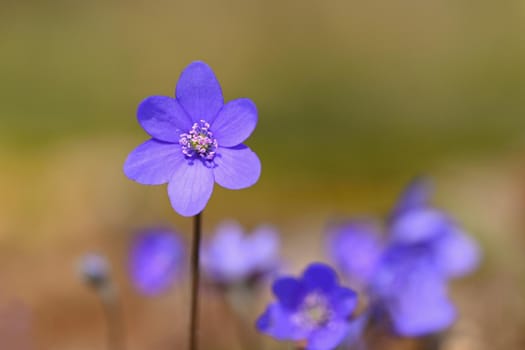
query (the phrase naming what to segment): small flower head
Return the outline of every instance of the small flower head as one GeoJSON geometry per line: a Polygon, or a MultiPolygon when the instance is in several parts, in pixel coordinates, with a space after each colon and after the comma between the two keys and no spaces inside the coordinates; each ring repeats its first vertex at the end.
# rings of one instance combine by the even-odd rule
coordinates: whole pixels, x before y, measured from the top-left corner
{"type": "Polygon", "coordinates": [[[143,294],[151,296],[158,294],[168,289],[181,276],[184,263],[184,247],[181,238],[170,229],[154,229],[146,230],[136,236],[133,242],[129,258],[129,268],[132,281],[137,290],[143,294]]]}
{"type": "Polygon", "coordinates": [[[372,316],[387,315],[393,330],[402,336],[417,336],[426,335],[444,330],[452,324],[456,317],[455,309],[447,294],[447,283],[450,278],[466,275],[477,267],[480,257],[479,248],[475,241],[463,232],[455,221],[447,214],[431,206],[431,197],[432,191],[427,180],[418,179],[409,185],[394,208],[386,225],[387,235],[385,242],[381,242],[374,226],[353,223],[334,230],[329,240],[330,252],[344,273],[353,280],[358,279],[371,296],[372,316]]]}
{"type": "Polygon", "coordinates": [[[109,264],[105,257],[99,254],[94,253],[90,253],[82,257],[79,263],[78,269],[81,276],[87,284],[97,289],[102,287],[108,284],[109,280],[109,264]]]}
{"type": "Polygon", "coordinates": [[[305,341],[307,350],[328,350],[336,348],[344,339],[350,331],[350,317],[357,304],[357,294],[350,289],[340,286],[334,270],[325,264],[313,263],[307,267],[300,278],[284,277],[277,279],[273,285],[273,291],[277,301],[269,305],[257,322],[257,327],[259,331],[280,340],[305,341]]]}
{"type": "Polygon", "coordinates": [[[260,226],[249,235],[245,235],[241,226],[237,222],[227,221],[218,226],[215,236],[202,250],[202,266],[207,277],[216,284],[226,287],[241,284],[250,284],[258,281],[276,270],[280,264],[279,257],[279,238],[277,232],[270,226],[260,226]]]}
{"type": "Polygon", "coordinates": [[[261,165],[257,155],[243,143],[252,133],[257,123],[257,109],[251,100],[243,98],[224,103],[221,87],[211,68],[203,62],[192,62],[182,73],[177,84],[175,97],[153,96],[146,98],[138,107],[137,115],[139,123],[151,138],[136,148],[128,157],[124,166],[124,172],[131,179],[144,185],[158,185],[168,183],[168,193],[173,209],[184,217],[199,214],[205,207],[212,194],[214,182],[227,189],[242,189],[254,185],[260,176],[261,165]]]}

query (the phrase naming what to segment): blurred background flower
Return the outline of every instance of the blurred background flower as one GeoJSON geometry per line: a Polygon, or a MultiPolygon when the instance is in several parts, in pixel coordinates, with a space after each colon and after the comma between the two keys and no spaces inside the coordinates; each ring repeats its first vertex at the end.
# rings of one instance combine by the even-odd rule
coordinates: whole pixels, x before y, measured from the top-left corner
{"type": "Polygon", "coordinates": [[[139,292],[148,295],[155,295],[166,291],[179,279],[184,275],[185,261],[185,248],[182,240],[177,233],[170,229],[164,228],[153,228],[144,230],[133,239],[129,259],[129,270],[132,282],[139,292]]]}
{"type": "Polygon", "coordinates": [[[276,302],[270,304],[258,319],[256,324],[258,330],[279,340],[292,341],[303,344],[296,347],[311,350],[329,350],[334,349],[341,344],[350,331],[350,318],[358,302],[357,295],[354,291],[339,284],[337,274],[330,266],[319,263],[313,263],[306,267],[300,278],[288,277],[281,277],[275,280],[272,287],[276,302]]]}
{"type": "Polygon", "coordinates": [[[245,287],[255,286],[265,279],[279,268],[281,263],[280,252],[280,240],[274,227],[266,226],[259,226],[250,233],[246,235],[243,229],[236,221],[224,221],[217,228],[215,234],[209,242],[205,243],[202,254],[202,266],[207,277],[212,283],[225,288],[238,286],[245,287]]]}
{"type": "Polygon", "coordinates": [[[369,222],[357,221],[333,227],[328,236],[329,253],[348,279],[370,298],[369,310],[364,311],[371,316],[371,325],[384,324],[391,325],[394,332],[402,336],[415,337],[440,333],[452,326],[456,318],[456,310],[448,295],[448,278],[465,276],[479,266],[480,254],[477,243],[459,228],[452,218],[443,212],[432,207],[430,184],[430,179],[417,179],[408,185],[395,205],[382,235],[380,229],[369,222]]]}

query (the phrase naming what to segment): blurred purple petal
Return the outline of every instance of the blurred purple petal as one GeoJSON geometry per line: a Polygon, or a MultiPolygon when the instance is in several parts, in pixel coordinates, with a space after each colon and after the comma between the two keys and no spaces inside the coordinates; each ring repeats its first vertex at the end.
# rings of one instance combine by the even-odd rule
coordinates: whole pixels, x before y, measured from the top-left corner
{"type": "Polygon", "coordinates": [[[234,220],[226,220],[217,225],[215,232],[214,239],[217,245],[221,243],[223,244],[227,244],[235,242],[235,243],[239,243],[244,233],[244,229],[239,223],[234,220]]]}
{"type": "Polygon", "coordinates": [[[249,273],[250,266],[246,264],[246,260],[250,252],[245,249],[242,227],[234,222],[225,222],[218,227],[217,232],[210,243],[205,246],[202,255],[202,264],[209,277],[225,282],[230,282],[242,279],[249,273]]]}
{"type": "Polygon", "coordinates": [[[462,277],[474,271],[479,264],[480,258],[480,250],[478,245],[475,240],[459,230],[454,230],[453,232],[438,239],[434,244],[434,251],[436,263],[448,277],[462,277]]]}
{"type": "Polygon", "coordinates": [[[277,269],[279,262],[279,252],[280,242],[278,233],[273,227],[267,226],[261,226],[253,231],[247,239],[252,247],[254,247],[250,252],[250,258],[254,266],[263,271],[267,271],[277,269]]]}
{"type": "Polygon", "coordinates": [[[215,181],[221,186],[228,189],[242,189],[254,185],[259,179],[261,171],[261,164],[259,159],[257,156],[251,149],[244,145],[240,145],[232,148],[220,148],[218,154],[214,159],[216,166],[213,170],[214,171],[215,181]]]}
{"type": "Polygon", "coordinates": [[[273,337],[280,340],[293,340],[297,341],[305,339],[308,333],[306,329],[295,322],[288,311],[284,310],[280,304],[276,303],[269,305],[265,312],[259,317],[256,323],[256,328],[260,331],[273,337]]]}
{"type": "Polygon", "coordinates": [[[192,125],[191,119],[186,113],[175,98],[163,96],[151,96],[142,101],[138,108],[137,115],[139,123],[148,134],[154,138],[163,141],[178,143],[181,134],[188,131],[192,125]]]}
{"type": "Polygon", "coordinates": [[[332,292],[330,296],[331,302],[335,311],[343,318],[349,318],[351,314],[357,306],[358,301],[358,297],[357,293],[352,290],[348,288],[342,287],[336,287],[332,292]]]}
{"type": "Polygon", "coordinates": [[[404,292],[405,288],[410,288],[413,283],[417,284],[417,281],[426,274],[436,275],[438,270],[433,263],[432,258],[428,256],[426,248],[407,246],[390,246],[383,254],[374,275],[372,285],[373,294],[382,298],[389,298],[394,295],[404,292]]]}
{"type": "Polygon", "coordinates": [[[359,221],[354,221],[344,225],[332,228],[328,238],[328,247],[330,254],[345,275],[353,282],[357,283],[362,286],[366,284],[372,276],[383,250],[383,245],[376,225],[367,222],[359,221]]]}
{"type": "Polygon", "coordinates": [[[204,209],[212,194],[214,183],[213,173],[211,169],[206,166],[199,160],[194,160],[190,164],[186,164],[177,168],[170,179],[168,187],[168,194],[172,205],[175,211],[184,216],[192,216],[198,214],[204,209]]]}
{"type": "Polygon", "coordinates": [[[418,177],[411,181],[401,194],[392,212],[392,218],[394,218],[401,214],[410,210],[423,209],[429,205],[434,193],[434,187],[432,182],[429,178],[423,177],[418,177]]]}
{"type": "Polygon", "coordinates": [[[168,182],[171,178],[176,169],[184,165],[184,157],[178,144],[166,143],[152,139],[142,144],[129,154],[124,166],[124,171],[127,177],[142,184],[149,185],[160,185],[168,182]]]}
{"type": "Polygon", "coordinates": [[[176,97],[193,122],[197,122],[204,120],[211,124],[220,110],[223,106],[223,97],[220,85],[213,71],[206,63],[197,61],[190,64],[186,68],[182,73],[178,81],[176,89],[176,97]]]}
{"type": "Polygon", "coordinates": [[[143,232],[134,239],[130,253],[129,264],[132,281],[136,288],[142,293],[148,295],[154,295],[164,291],[172,285],[180,276],[184,261],[184,249],[182,241],[175,233],[167,229],[155,229],[143,232]]]}
{"type": "Polygon", "coordinates": [[[382,261],[381,268],[377,270],[372,291],[377,299],[388,311],[396,332],[401,335],[408,336],[418,336],[438,332],[451,325],[455,319],[455,311],[447,296],[446,278],[435,265],[425,251],[404,246],[390,248],[382,261]]]}
{"type": "Polygon", "coordinates": [[[327,325],[312,332],[307,341],[307,350],[330,350],[335,348],[341,343],[348,333],[349,329],[349,323],[345,321],[341,320],[331,322],[327,325]]]}
{"type": "Polygon", "coordinates": [[[219,225],[215,235],[209,243],[205,245],[202,251],[202,265],[208,277],[216,282],[221,283],[231,284],[248,281],[252,277],[258,278],[263,277],[277,268],[279,261],[279,239],[277,233],[272,229],[266,226],[257,228],[252,234],[245,235],[241,226],[234,222],[228,221],[219,225]]]}
{"type": "Polygon", "coordinates": [[[433,280],[432,277],[426,278],[422,276],[416,283],[407,288],[389,303],[389,309],[395,331],[400,335],[412,337],[426,335],[439,332],[444,330],[452,325],[456,318],[456,312],[454,307],[445,294],[441,291],[442,287],[435,284],[444,282],[433,280]]]}
{"type": "Polygon", "coordinates": [[[450,218],[443,212],[433,209],[422,209],[418,210],[413,210],[405,213],[394,220],[390,229],[391,238],[393,242],[403,244],[414,244],[429,240],[446,233],[452,228],[454,224],[450,218]]]}
{"type": "Polygon", "coordinates": [[[211,126],[214,135],[221,147],[232,147],[238,145],[247,139],[253,131],[257,123],[257,110],[255,104],[250,100],[246,98],[242,98],[228,102],[228,103],[224,106],[211,126]]]}

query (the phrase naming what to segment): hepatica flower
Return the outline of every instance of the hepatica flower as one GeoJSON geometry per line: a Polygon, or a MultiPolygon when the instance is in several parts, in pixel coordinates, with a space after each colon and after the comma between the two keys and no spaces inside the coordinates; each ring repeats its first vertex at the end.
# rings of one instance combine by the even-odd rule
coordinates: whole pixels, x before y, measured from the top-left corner
{"type": "Polygon", "coordinates": [[[141,293],[149,296],[158,294],[166,290],[181,277],[184,264],[184,246],[181,238],[174,231],[167,229],[160,228],[146,230],[137,235],[133,241],[129,257],[129,270],[133,284],[141,293]]]}
{"type": "Polygon", "coordinates": [[[208,278],[218,285],[225,286],[255,282],[275,271],[280,264],[279,255],[280,244],[278,235],[275,229],[269,226],[260,226],[246,236],[241,226],[237,222],[229,221],[219,225],[213,238],[202,250],[202,266],[208,278]]]}
{"type": "Polygon", "coordinates": [[[371,297],[373,309],[380,315],[387,315],[395,332],[404,336],[417,336],[429,334],[443,330],[454,322],[456,315],[455,309],[447,294],[447,285],[450,278],[463,276],[473,271],[479,263],[480,257],[479,248],[475,241],[462,230],[454,219],[444,212],[433,207],[430,202],[432,193],[428,180],[420,179],[409,185],[394,208],[386,226],[386,233],[383,240],[379,239],[378,231],[371,226],[353,223],[332,229],[332,233],[329,237],[330,253],[343,272],[352,281],[357,279],[367,290],[371,297]]]}
{"type": "Polygon", "coordinates": [[[192,62],[182,73],[176,86],[175,97],[153,96],[146,98],[138,107],[137,115],[139,123],[152,138],[136,148],[128,157],[124,166],[124,172],[131,179],[144,185],[158,185],[168,183],[168,194],[174,210],[184,216],[196,215],[203,210],[211,196],[215,182],[226,189],[243,189],[256,183],[260,175],[261,165],[257,155],[243,143],[254,130],[257,122],[257,112],[255,104],[251,100],[244,98],[236,99],[225,104],[219,83],[210,67],[202,62],[192,62]]]}
{"type": "Polygon", "coordinates": [[[340,286],[334,270],[325,264],[313,263],[307,267],[300,278],[288,277],[283,277],[276,280],[273,285],[273,292],[277,300],[268,306],[265,312],[257,321],[256,325],[259,331],[280,340],[305,341],[307,350],[328,350],[336,348],[351,331],[350,317],[357,304],[357,295],[353,290],[340,286]]]}

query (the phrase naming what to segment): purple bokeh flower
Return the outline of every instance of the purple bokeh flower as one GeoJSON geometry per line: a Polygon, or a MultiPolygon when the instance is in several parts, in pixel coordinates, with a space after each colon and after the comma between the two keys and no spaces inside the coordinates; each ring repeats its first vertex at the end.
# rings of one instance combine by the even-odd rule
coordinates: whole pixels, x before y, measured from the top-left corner
{"type": "Polygon", "coordinates": [[[129,257],[129,270],[133,284],[142,294],[149,295],[156,295],[168,289],[182,274],[184,263],[184,246],[181,238],[174,232],[168,229],[157,228],[144,231],[135,237],[133,241],[129,257]]]}
{"type": "Polygon", "coordinates": [[[202,62],[192,62],[182,73],[177,84],[175,97],[153,96],[146,98],[138,107],[137,115],[139,123],[152,138],[139,146],[128,156],[124,166],[124,172],[131,179],[144,185],[158,185],[168,183],[168,193],[173,209],[183,216],[196,215],[204,209],[211,196],[215,182],[226,189],[241,189],[254,185],[260,176],[261,164],[256,154],[243,144],[253,131],[257,123],[257,108],[251,100],[244,98],[237,99],[224,104],[221,88],[218,81],[210,67],[202,62]]]}
{"type": "Polygon", "coordinates": [[[273,285],[273,292],[278,301],[269,305],[264,313],[258,319],[256,325],[258,330],[279,340],[306,341],[306,350],[328,350],[336,348],[350,332],[350,317],[357,305],[357,295],[353,290],[340,286],[335,271],[329,266],[319,263],[314,263],[309,265],[300,278],[288,277],[283,277],[276,280],[273,285]]]}
{"type": "Polygon", "coordinates": [[[432,190],[428,180],[421,178],[412,182],[403,193],[392,211],[386,226],[386,233],[381,241],[377,227],[357,222],[334,228],[329,236],[330,253],[344,274],[352,281],[357,281],[364,286],[371,298],[371,304],[375,315],[387,315],[395,332],[404,336],[417,336],[429,334],[443,330],[454,322],[456,315],[455,309],[447,294],[448,279],[469,274],[478,266],[480,259],[480,249],[476,242],[463,231],[449,215],[431,205],[432,190]]]}
{"type": "Polygon", "coordinates": [[[213,238],[202,250],[202,266],[208,278],[218,285],[224,285],[245,284],[251,282],[256,282],[260,279],[275,271],[280,266],[279,252],[280,244],[278,235],[275,229],[269,226],[261,226],[257,228],[249,235],[245,235],[242,227],[237,222],[229,221],[219,225],[213,238]]]}
{"type": "Polygon", "coordinates": [[[328,249],[329,253],[343,273],[355,285],[361,287],[365,286],[371,278],[383,251],[383,244],[379,227],[373,223],[362,221],[352,221],[344,224],[331,227],[328,236],[328,249]]]}

